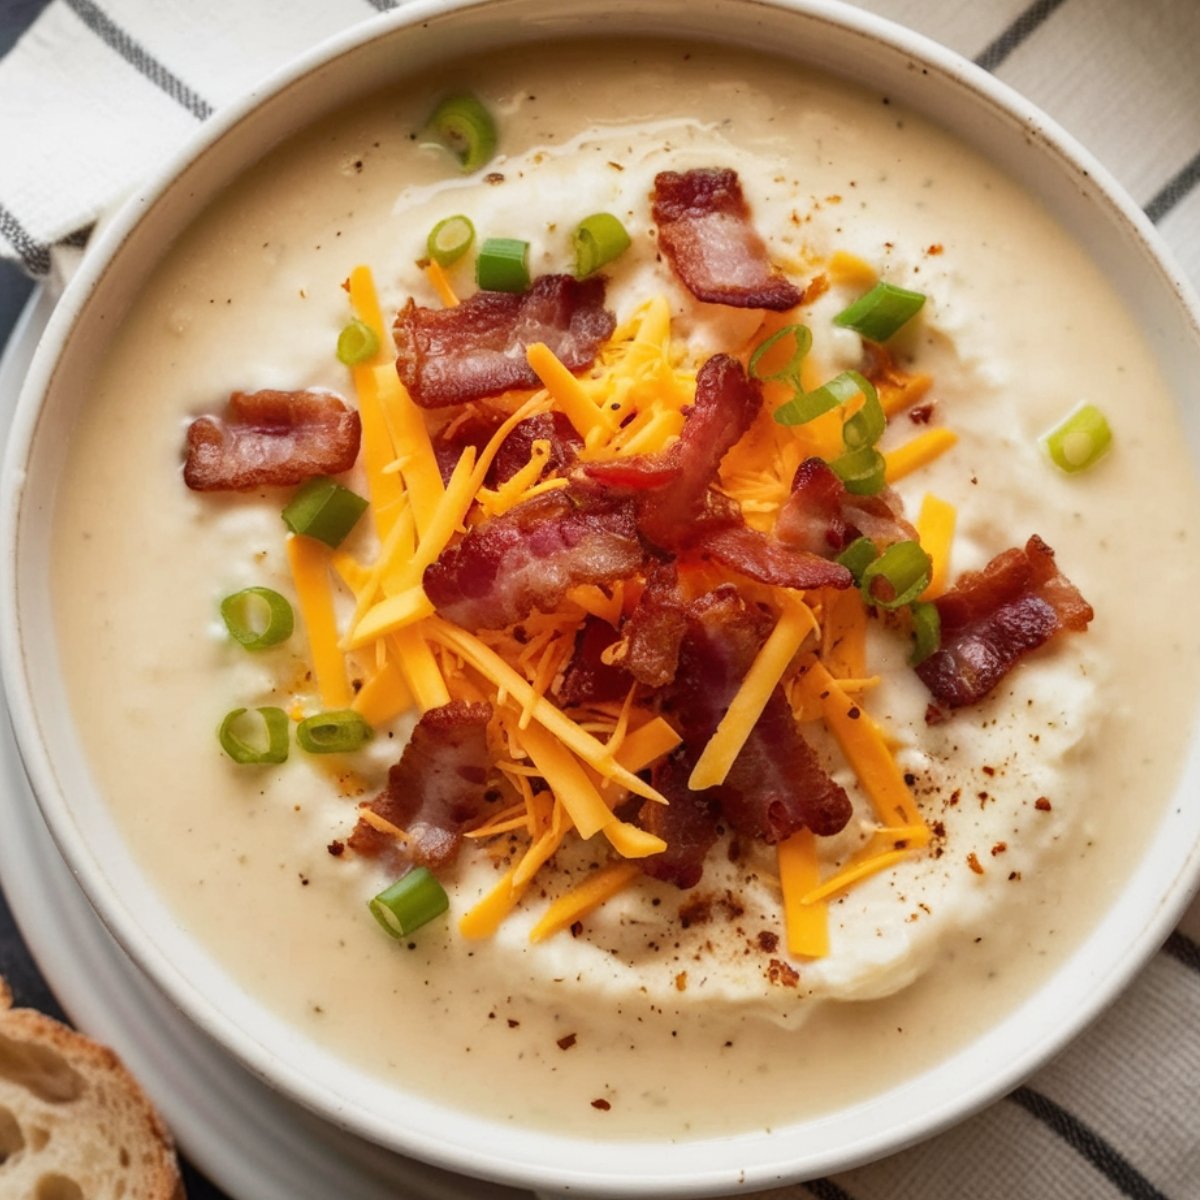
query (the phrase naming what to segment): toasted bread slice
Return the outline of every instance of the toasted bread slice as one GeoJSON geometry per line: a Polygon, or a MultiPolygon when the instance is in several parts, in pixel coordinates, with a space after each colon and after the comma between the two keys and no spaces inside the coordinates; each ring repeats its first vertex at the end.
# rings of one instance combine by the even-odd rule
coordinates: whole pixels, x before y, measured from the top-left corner
{"type": "Polygon", "coordinates": [[[112,1051],[40,1012],[12,1008],[11,991],[0,977],[0,1196],[14,1200],[183,1200],[184,1192],[172,1136],[134,1078],[112,1051]]]}

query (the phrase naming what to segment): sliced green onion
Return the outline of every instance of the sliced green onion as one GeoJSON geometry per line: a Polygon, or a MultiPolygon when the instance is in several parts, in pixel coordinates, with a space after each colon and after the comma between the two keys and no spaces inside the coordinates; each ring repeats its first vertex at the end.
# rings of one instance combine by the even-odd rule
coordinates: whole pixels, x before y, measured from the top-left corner
{"type": "Polygon", "coordinates": [[[870,537],[860,536],[848,545],[836,559],[839,564],[844,566],[851,572],[856,585],[861,583],[862,577],[865,570],[878,556],[878,550],[876,545],[870,537]]]}
{"type": "Polygon", "coordinates": [[[866,603],[888,610],[894,610],[916,601],[929,583],[932,570],[932,562],[928,554],[917,541],[909,540],[895,543],[887,548],[863,573],[860,586],[866,603]]]}
{"type": "Polygon", "coordinates": [[[277,645],[291,636],[294,626],[294,615],[291,605],[282,595],[267,587],[250,587],[225,597],[220,604],[221,616],[231,637],[246,649],[256,651],[277,645]]]}
{"type": "Polygon", "coordinates": [[[1113,440],[1111,429],[1103,413],[1092,404],[1085,403],[1079,405],[1041,439],[1054,464],[1068,473],[1075,473],[1093,466],[1110,448],[1113,440]]]}
{"type": "Polygon", "coordinates": [[[426,867],[420,866],[411,870],[369,901],[369,908],[384,930],[395,939],[405,937],[446,911],[449,906],[448,896],[437,878],[426,867]]]}
{"type": "MultiPolygon", "coordinates": [[[[801,324],[793,324],[781,328],[758,345],[752,353],[748,362],[748,372],[752,378],[765,382],[776,381],[786,382],[792,385],[798,393],[802,393],[801,372],[803,361],[811,349],[812,335],[809,328],[801,324]],[[764,373],[760,365],[762,359],[779,343],[789,337],[793,345],[792,354],[783,366],[771,373],[764,373]]],[[[777,410],[775,419],[783,424],[795,424],[804,422],[781,418],[777,410]]]]}
{"type": "Polygon", "coordinates": [[[529,243],[520,239],[506,238],[488,238],[483,243],[476,261],[476,281],[479,287],[484,290],[518,293],[526,291],[530,286],[530,276],[527,263],[529,243]]]}
{"type": "Polygon", "coordinates": [[[600,212],[587,217],[579,223],[571,235],[575,256],[575,276],[580,279],[586,278],[621,255],[631,244],[630,236],[618,218],[608,212],[600,212]]]}
{"type": "Polygon", "coordinates": [[[326,477],[316,477],[302,486],[282,512],[282,519],[293,532],[309,536],[336,548],[350,531],[368,505],[368,501],[326,477]]]}
{"type": "Polygon", "coordinates": [[[247,708],[235,708],[224,717],[218,732],[219,741],[225,753],[237,763],[242,765],[277,764],[287,760],[289,741],[287,713],[277,707],[259,707],[255,711],[260,719],[260,728],[252,730],[253,721],[246,717],[247,708]],[[254,741],[246,740],[253,735],[254,741]]]}
{"type": "Polygon", "coordinates": [[[864,397],[864,405],[844,422],[843,429],[843,440],[847,451],[875,445],[886,429],[887,420],[875,388],[866,378],[856,371],[847,371],[837,379],[848,377],[864,397]]]}
{"type": "Polygon", "coordinates": [[[497,136],[495,122],[486,107],[472,94],[463,93],[444,98],[435,109],[428,122],[428,128],[439,143],[446,147],[457,157],[463,172],[473,172],[490,160],[496,150],[497,136]]]}
{"type": "Polygon", "coordinates": [[[885,342],[921,309],[925,301],[923,294],[881,281],[870,291],[851,304],[834,318],[835,325],[852,329],[872,341],[885,342]]]}
{"type": "Polygon", "coordinates": [[[924,601],[916,601],[911,607],[913,638],[913,648],[909,660],[910,665],[917,666],[940,648],[940,615],[935,603],[924,601]]]}
{"type": "Polygon", "coordinates": [[[881,491],[885,483],[886,464],[882,455],[871,445],[860,449],[846,452],[828,464],[841,479],[847,491],[857,495],[873,495],[881,491]]]}
{"type": "Polygon", "coordinates": [[[337,358],[344,364],[348,366],[358,365],[374,357],[379,348],[379,338],[374,330],[358,318],[353,318],[340,332],[337,343],[337,358]]]}
{"type": "Polygon", "coordinates": [[[440,220],[430,232],[427,239],[427,251],[430,258],[443,267],[450,266],[464,256],[473,244],[475,237],[475,228],[469,218],[462,214],[457,214],[440,220]]]}
{"type": "Polygon", "coordinates": [[[340,753],[351,752],[361,748],[372,735],[372,729],[356,711],[346,709],[326,711],[307,718],[298,723],[296,732],[297,740],[302,749],[310,753],[340,753]]]}
{"type": "Polygon", "coordinates": [[[821,386],[809,392],[800,393],[774,412],[775,421],[785,425],[803,424],[841,405],[845,405],[860,394],[865,397],[866,404],[850,421],[862,416],[860,437],[867,438],[878,428],[873,440],[857,442],[852,446],[846,437],[847,448],[854,449],[871,444],[877,439],[886,423],[875,389],[859,372],[848,369],[821,386]]]}

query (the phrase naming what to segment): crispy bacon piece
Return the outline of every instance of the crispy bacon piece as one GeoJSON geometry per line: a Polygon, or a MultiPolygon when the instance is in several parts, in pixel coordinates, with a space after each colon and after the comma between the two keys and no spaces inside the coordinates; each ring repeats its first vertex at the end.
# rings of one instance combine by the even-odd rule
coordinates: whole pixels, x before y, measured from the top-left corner
{"type": "Polygon", "coordinates": [[[651,210],[658,229],[658,243],[680,280],[699,300],[737,307],[783,311],[799,305],[805,294],[772,267],[766,245],[751,223],[750,212],[736,172],[727,168],[703,168],[681,173],[663,172],[656,175],[651,210]]]}
{"type": "Polygon", "coordinates": [[[791,494],[780,510],[775,527],[775,537],[794,549],[830,557],[835,556],[859,536],[870,537],[880,549],[899,541],[916,540],[916,530],[903,516],[899,498],[890,488],[873,495],[860,496],[848,492],[841,480],[823,459],[814,457],[802,461],[793,479],[791,494]]]}
{"type": "Polygon", "coordinates": [[[675,677],[680,646],[687,628],[684,604],[678,588],[678,577],[675,563],[654,561],[647,571],[645,586],[632,613],[621,628],[626,650],[622,665],[638,681],[650,687],[661,688],[675,677]]]}
{"type": "Polygon", "coordinates": [[[691,547],[748,577],[769,585],[803,590],[823,587],[844,588],[851,586],[853,579],[849,569],[809,551],[792,547],[776,537],[770,537],[739,522],[738,524],[703,530],[691,547]]]}
{"type": "Polygon", "coordinates": [[[465,628],[501,628],[529,615],[535,608],[550,612],[570,587],[584,583],[604,583],[633,574],[643,563],[646,553],[638,539],[632,503],[566,488],[540,494],[472,528],[461,541],[447,548],[424,572],[424,588],[429,599],[441,613],[465,628]]]}
{"type": "Polygon", "coordinates": [[[584,441],[564,412],[552,411],[534,415],[518,423],[500,445],[488,476],[488,485],[493,486],[507,481],[529,462],[534,442],[540,440],[549,441],[549,452],[544,470],[561,472],[573,464],[584,441]]]}
{"type": "Polygon", "coordinates": [[[687,414],[680,436],[667,450],[657,453],[588,463],[583,469],[587,478],[613,489],[637,496],[639,530],[650,542],[665,549],[678,549],[704,525],[737,523],[741,518],[734,503],[711,490],[723,457],[749,429],[762,405],[761,385],[747,376],[738,360],[721,353],[707,360],[697,374],[695,400],[687,414]]]}
{"type": "MultiPolygon", "coordinates": [[[[556,411],[537,414],[518,423],[503,440],[486,475],[486,486],[494,487],[508,480],[527,464],[535,441],[546,440],[551,444],[545,471],[560,471],[572,465],[583,442],[565,414],[556,411]]],[[[481,452],[505,420],[506,414],[485,409],[449,422],[431,438],[432,446],[443,482],[448,481],[464,450],[470,446],[481,452]]]]}
{"type": "Polygon", "coordinates": [[[941,619],[941,648],[915,669],[939,703],[953,709],[982,700],[999,683],[1022,655],[1044,644],[1063,630],[1084,632],[1093,616],[1093,609],[1056,566],[1053,550],[1036,534],[1022,548],[1013,548],[998,555],[982,571],[966,573],[956,586],[935,601],[941,619]]]}
{"type": "MultiPolygon", "coordinates": [[[[773,844],[806,826],[822,837],[838,832],[851,817],[851,804],[843,789],[830,777],[799,730],[782,690],[777,686],[722,785],[715,789],[723,816],[737,833],[773,844]]],[[[698,756],[712,735],[768,633],[771,619],[746,603],[732,585],[724,585],[687,605],[688,630],[681,647],[678,672],[668,694],[689,755],[698,756]]]]}
{"type": "Polygon", "coordinates": [[[386,857],[394,868],[404,864],[437,867],[455,858],[464,832],[482,813],[491,761],[486,732],[492,713],[490,704],[454,701],[423,713],[398,762],[390,768],[385,789],[367,805],[373,812],[405,832],[405,841],[381,831],[361,817],[348,839],[348,846],[367,857],[386,857]]]}
{"type": "Polygon", "coordinates": [[[537,387],[540,382],[525,358],[530,344],[544,342],[572,372],[591,366],[599,347],[615,329],[615,316],[604,307],[605,281],[601,276],[579,281],[568,275],[543,275],[523,294],[481,290],[452,308],[420,308],[411,298],[398,315],[393,327],[398,351],[397,372],[417,404],[430,409],[491,396],[513,389],[537,387]]]}
{"type": "Polygon", "coordinates": [[[583,468],[588,479],[633,496],[637,499],[638,529],[644,538],[661,549],[702,553],[760,582],[789,588],[846,587],[852,582],[850,572],[805,548],[797,548],[746,526],[735,502],[713,488],[723,455],[750,429],[762,405],[761,385],[747,376],[738,361],[721,354],[708,360],[698,373],[695,402],[687,414],[680,436],[665,452],[589,463],[583,468]]]}
{"type": "Polygon", "coordinates": [[[204,415],[192,422],[187,431],[184,479],[188,487],[198,491],[247,490],[267,486],[292,486],[317,476],[337,474],[349,470],[357,459],[361,434],[359,414],[334,395],[322,392],[265,390],[252,393],[233,392],[225,416],[204,415]]]}
{"type": "Polygon", "coordinates": [[[574,650],[556,694],[561,705],[571,706],[609,701],[623,700],[633,682],[632,677],[621,665],[606,663],[602,656],[605,650],[618,641],[618,634],[608,622],[594,616],[587,616],[577,636],[574,650]]]}
{"type": "Polygon", "coordinates": [[[639,810],[638,821],[641,827],[663,839],[667,844],[667,850],[640,860],[643,872],[653,878],[674,884],[684,890],[694,887],[702,877],[705,857],[718,838],[719,803],[714,790],[692,791],[686,785],[694,763],[687,755],[677,753],[663,760],[652,772],[652,784],[668,801],[667,805],[647,800],[639,810]]]}
{"type": "Polygon", "coordinates": [[[473,409],[466,415],[462,414],[446,424],[431,436],[431,444],[443,483],[448,482],[465,449],[472,447],[478,451],[485,447],[504,420],[504,413],[473,409]]]}

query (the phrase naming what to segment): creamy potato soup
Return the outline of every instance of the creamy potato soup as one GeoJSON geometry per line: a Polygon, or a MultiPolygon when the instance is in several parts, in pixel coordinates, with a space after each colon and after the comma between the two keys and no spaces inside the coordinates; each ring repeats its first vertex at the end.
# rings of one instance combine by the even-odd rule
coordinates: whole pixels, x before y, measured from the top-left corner
{"type": "MultiPolygon", "coordinates": [[[[859,1099],[933,1064],[1015,1006],[1095,923],[1167,797],[1194,710],[1197,622],[1180,619],[1198,593],[1197,496],[1179,428],[1151,358],[1117,296],[1065,233],[1010,179],[883,95],[851,89],[785,63],[696,46],[588,44],[464,63],[340,113],[275,151],[227,192],[169,252],[121,325],[75,431],[55,525],[57,623],[75,716],[98,779],[136,855],[184,924],[254,994],[337,1053],[399,1084],[500,1119],[603,1136],[674,1138],[776,1125],[859,1099]],[[448,215],[469,217],[477,243],[444,277],[461,299],[476,291],[472,263],[485,238],[524,239],[533,277],[573,270],[572,229],[597,211],[617,216],[631,245],[602,270],[614,329],[580,386],[629,385],[634,342],[656,366],[674,422],[658,429],[651,400],[602,427],[566,474],[625,453],[664,457],[686,424],[696,372],[715,353],[745,360],[772,332],[801,323],[812,332],[799,393],[864,366],[863,336],[833,319],[880,279],[924,297],[923,307],[887,343],[896,379],[878,392],[892,410],[877,447],[887,461],[892,502],[932,545],[943,589],[1038,534],[1095,614],[1086,632],[1064,630],[1023,657],[983,700],[940,707],[911,667],[910,608],[864,616],[857,672],[830,645],[835,589],[776,589],[698,555],[686,600],[724,580],[788,613],[794,637],[772,677],[822,768],[853,810],[837,834],[786,839],[799,859],[720,827],[694,888],[644,877],[629,850],[642,798],[586,841],[570,831],[487,937],[462,932],[562,807],[538,732],[569,656],[528,657],[522,688],[510,693],[486,803],[454,859],[437,869],[450,911],[399,940],[386,936],[367,905],[399,872],[349,845],[363,804],[379,794],[418,717],[427,677],[395,645],[403,631],[450,628],[408,590],[411,622],[345,653],[349,702],[387,708],[369,683],[388,662],[418,703],[377,722],[371,741],[354,753],[308,754],[292,739],[285,764],[236,765],[214,733],[233,708],[281,707],[290,725],[330,707],[314,668],[315,639],[280,516],[295,488],[198,493],[182,481],[185,429],[201,414],[223,414],[231,392],[319,390],[362,404],[361,382],[335,353],[356,301],[343,284],[368,267],[387,329],[408,301],[439,310],[445,302],[424,266],[427,232],[448,215]],[[773,269],[804,294],[788,315],[696,299],[662,252],[650,201],[660,171],[733,170],[773,269]],[[496,120],[496,153],[471,173],[423,132],[439,95],[469,87],[496,120]],[[296,609],[296,630],[281,645],[251,653],[231,639],[219,614],[221,599],[248,587],[273,588],[296,609]],[[1068,474],[1052,462],[1039,438],[1083,401],[1099,407],[1112,427],[1113,448],[1089,469],[1068,474]],[[606,898],[538,938],[551,905],[608,870],[606,898]],[[879,793],[908,800],[881,813],[879,793]]],[[[768,380],[763,414],[721,464],[720,490],[740,503],[744,524],[770,539],[813,430],[771,421],[795,388],[768,380]]],[[[374,505],[336,552],[317,551],[342,646],[375,600],[358,599],[388,547],[374,505]]],[[[496,702],[496,688],[472,656],[480,644],[504,655],[529,638],[570,649],[542,613],[520,631],[469,629],[469,649],[429,634],[424,643],[453,700],[496,702]]],[[[594,744],[632,735],[655,715],[653,689],[641,688],[574,720],[594,744]]],[[[610,580],[569,587],[556,612],[609,617],[613,645],[637,595],[610,580]]],[[[338,480],[357,494],[411,483],[413,447],[394,443],[382,466],[361,460],[338,480]]],[[[556,732],[551,739],[612,805],[614,782],[556,732]]],[[[417,414],[436,436],[462,413],[451,405],[417,414]]],[[[546,391],[535,386],[481,405],[510,412],[546,391]]],[[[410,494],[419,543],[431,517],[410,494]]],[[[534,467],[504,494],[538,486],[534,467]]]]}

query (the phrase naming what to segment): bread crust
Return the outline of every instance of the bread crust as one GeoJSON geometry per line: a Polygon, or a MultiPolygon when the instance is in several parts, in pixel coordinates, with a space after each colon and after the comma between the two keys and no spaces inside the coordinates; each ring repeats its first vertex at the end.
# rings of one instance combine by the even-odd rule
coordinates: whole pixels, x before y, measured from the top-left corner
{"type": "Polygon", "coordinates": [[[48,1195],[67,1200],[77,1196],[100,1200],[184,1200],[184,1189],[172,1134],[137,1081],[112,1050],[47,1015],[31,1009],[12,1007],[11,989],[0,976],[0,1195],[18,1197],[48,1195]]]}

